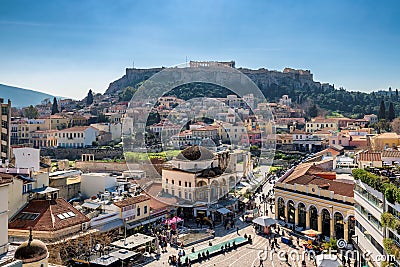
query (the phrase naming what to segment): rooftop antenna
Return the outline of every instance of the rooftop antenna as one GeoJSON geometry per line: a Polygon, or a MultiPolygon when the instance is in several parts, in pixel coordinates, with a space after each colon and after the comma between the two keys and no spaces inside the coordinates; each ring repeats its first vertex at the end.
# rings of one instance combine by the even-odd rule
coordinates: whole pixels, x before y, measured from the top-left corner
{"type": "Polygon", "coordinates": [[[134,69],[134,61],[133,59],[133,63],[132,61],[133,65],[132,65],[134,69]]]}

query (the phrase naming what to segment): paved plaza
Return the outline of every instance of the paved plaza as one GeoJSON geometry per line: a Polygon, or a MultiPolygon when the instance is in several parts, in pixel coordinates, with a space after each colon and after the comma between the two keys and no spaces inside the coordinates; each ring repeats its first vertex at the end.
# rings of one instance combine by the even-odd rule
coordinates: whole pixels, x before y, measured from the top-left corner
{"type": "MultiPolygon", "coordinates": [[[[247,267],[260,266],[260,262],[259,255],[260,251],[269,250],[269,254],[265,254],[267,259],[263,263],[264,266],[301,266],[301,259],[299,262],[292,260],[290,256],[287,264],[281,255],[282,260],[279,260],[276,252],[271,258],[269,241],[267,237],[256,235],[252,225],[247,225],[238,231],[241,236],[245,234],[252,236],[253,240],[252,244],[247,244],[243,246],[224,254],[220,254],[202,262],[192,264],[192,266],[211,267],[211,266],[226,267],[247,267]]],[[[168,252],[162,254],[160,258],[146,265],[141,265],[144,266],[154,267],[163,266],[170,266],[168,263],[168,257],[172,255],[177,255],[179,250],[174,248],[168,247],[168,252]]],[[[215,244],[237,237],[236,230],[231,230],[229,234],[221,237],[216,237],[210,241],[215,244]]],[[[276,251],[286,251],[289,253],[292,251],[297,251],[299,255],[305,250],[302,248],[290,247],[284,244],[279,241],[280,248],[276,251]]],[[[194,246],[195,251],[207,247],[209,241],[205,241],[194,246]]],[[[306,259],[307,266],[313,266],[313,262],[306,259]]],[[[185,253],[190,253],[191,247],[185,249],[185,253]]],[[[240,220],[237,225],[245,225],[240,220]]]]}
{"type": "MultiPolygon", "coordinates": [[[[280,242],[280,237],[277,238],[280,247],[275,249],[275,253],[271,253],[269,240],[266,236],[258,235],[255,232],[253,225],[242,221],[242,217],[236,219],[234,228],[230,230],[226,230],[222,227],[218,227],[216,230],[216,237],[211,240],[212,244],[217,244],[237,237],[236,226],[240,227],[239,234],[242,236],[246,235],[249,236],[250,234],[253,240],[252,244],[247,244],[224,254],[219,254],[206,260],[192,264],[195,267],[211,267],[215,266],[222,267],[256,267],[261,265],[259,253],[263,252],[262,256],[264,260],[262,266],[297,266],[301,267],[302,258],[297,261],[295,254],[300,256],[304,253],[304,248],[299,248],[296,246],[291,247],[280,242]],[[288,257],[288,262],[285,261],[284,252],[293,253],[293,257],[288,257]],[[278,252],[280,253],[280,257],[278,257],[278,252]]],[[[168,263],[169,256],[178,254],[179,250],[175,248],[168,247],[168,248],[166,253],[162,253],[159,259],[142,266],[156,267],[163,266],[173,266],[168,263]]],[[[196,251],[205,248],[209,246],[209,241],[204,241],[193,246],[196,251]]],[[[273,186],[272,184],[266,183],[261,194],[267,194],[268,192],[273,186]]],[[[306,262],[306,266],[314,266],[314,262],[305,257],[306,262]]],[[[192,246],[185,248],[185,253],[188,254],[191,252],[192,246]]],[[[256,201],[256,205],[263,205],[257,196],[256,201]]],[[[269,217],[274,218],[274,213],[269,212],[269,217]]]]}

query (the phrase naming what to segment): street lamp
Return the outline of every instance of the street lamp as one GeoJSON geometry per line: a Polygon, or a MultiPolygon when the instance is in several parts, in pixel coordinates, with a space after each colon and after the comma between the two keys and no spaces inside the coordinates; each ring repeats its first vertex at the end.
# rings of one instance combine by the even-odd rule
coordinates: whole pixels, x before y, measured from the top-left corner
{"type": "Polygon", "coordinates": [[[361,262],[361,257],[359,257],[359,248],[358,239],[358,235],[354,235],[351,237],[353,242],[354,239],[356,239],[357,251],[355,258],[355,267],[359,267],[361,262]]]}

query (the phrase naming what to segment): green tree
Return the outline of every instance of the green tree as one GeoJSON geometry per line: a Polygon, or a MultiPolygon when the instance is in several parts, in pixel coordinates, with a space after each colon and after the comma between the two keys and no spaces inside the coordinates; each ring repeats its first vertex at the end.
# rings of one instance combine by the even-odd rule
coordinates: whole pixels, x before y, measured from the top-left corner
{"type": "Polygon", "coordinates": [[[378,115],[378,119],[381,120],[386,119],[386,109],[385,104],[383,100],[381,100],[379,111],[378,115]]]}
{"type": "Polygon", "coordinates": [[[59,113],[58,104],[56,97],[54,97],[53,101],[51,114],[53,115],[57,113],[59,113]]]}
{"type": "Polygon", "coordinates": [[[98,115],[97,119],[97,123],[105,123],[109,122],[109,118],[102,113],[98,115]]]}
{"type": "Polygon", "coordinates": [[[24,116],[28,118],[29,119],[35,119],[39,117],[39,113],[37,108],[32,105],[28,106],[30,107],[24,108],[23,112],[24,116]]]}
{"type": "Polygon", "coordinates": [[[87,96],[86,101],[86,105],[89,106],[93,103],[93,93],[91,89],[90,89],[87,96]]]}
{"type": "Polygon", "coordinates": [[[317,117],[318,115],[318,109],[316,105],[314,104],[309,108],[308,113],[310,117],[317,117]]]}
{"type": "Polygon", "coordinates": [[[126,87],[125,88],[119,95],[119,101],[129,101],[131,100],[133,96],[136,91],[136,89],[134,87],[130,86],[126,87]]]}
{"type": "Polygon", "coordinates": [[[390,102],[388,111],[388,115],[387,117],[388,121],[393,121],[395,117],[395,113],[394,106],[392,102],[390,102]]]}

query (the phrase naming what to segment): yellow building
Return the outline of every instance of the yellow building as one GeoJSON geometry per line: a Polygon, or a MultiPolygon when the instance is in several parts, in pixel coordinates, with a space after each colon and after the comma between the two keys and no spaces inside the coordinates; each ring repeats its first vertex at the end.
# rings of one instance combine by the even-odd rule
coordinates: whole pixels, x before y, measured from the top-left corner
{"type": "Polygon", "coordinates": [[[370,145],[372,150],[375,151],[381,151],[388,148],[395,148],[400,145],[400,135],[397,135],[399,134],[392,132],[388,132],[390,133],[384,133],[374,136],[370,138],[370,145]]]}
{"type": "Polygon", "coordinates": [[[71,120],[70,118],[58,115],[54,114],[56,115],[51,115],[51,129],[55,130],[59,130],[67,128],[69,125],[71,120]]]}
{"type": "Polygon", "coordinates": [[[292,145],[293,143],[293,135],[291,134],[277,134],[276,137],[276,144],[279,145],[292,145]]]}
{"type": "Polygon", "coordinates": [[[134,222],[142,219],[150,217],[150,197],[146,195],[142,194],[140,195],[126,198],[120,201],[114,202],[113,204],[116,208],[116,209],[120,214],[120,218],[124,221],[128,223],[134,222]]]}
{"type": "Polygon", "coordinates": [[[353,194],[354,181],[346,181],[336,180],[336,174],[325,170],[316,164],[312,163],[305,163],[298,166],[281,181],[276,183],[275,188],[275,219],[283,221],[291,227],[294,225],[302,229],[297,230],[311,229],[319,231],[324,237],[348,240],[354,233],[355,220],[354,219],[354,203],[353,194]]]}

